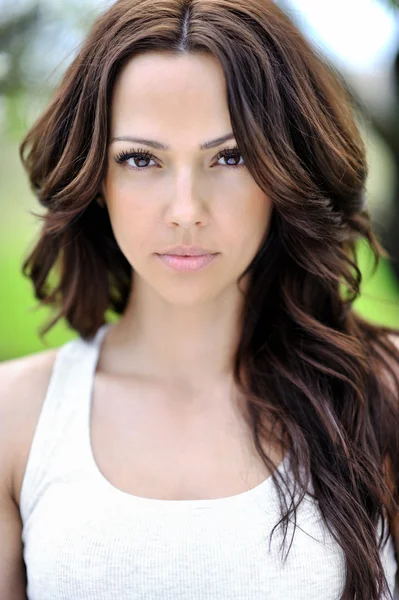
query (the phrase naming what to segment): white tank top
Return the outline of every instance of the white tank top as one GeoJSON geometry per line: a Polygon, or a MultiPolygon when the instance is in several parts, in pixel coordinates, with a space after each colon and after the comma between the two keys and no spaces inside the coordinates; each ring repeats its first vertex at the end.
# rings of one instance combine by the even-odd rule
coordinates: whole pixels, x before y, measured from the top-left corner
{"type": "MultiPolygon", "coordinates": [[[[323,525],[317,506],[308,494],[297,511],[297,526],[288,558],[283,564],[280,548],[283,532],[280,526],[276,529],[269,547],[269,534],[280,517],[277,491],[270,477],[255,488],[233,496],[206,500],[163,500],[134,496],[117,489],[102,474],[93,457],[90,439],[90,416],[92,389],[101,343],[110,324],[101,327],[91,343],[78,338],[63,345],[58,350],[49,385],[35,432],[22,484],[20,509],[23,525],[22,537],[28,581],[27,596],[32,600],[338,600],[343,589],[345,568],[343,552],[323,525]]],[[[392,537],[380,553],[392,594],[397,566],[392,537]]],[[[290,476],[288,454],[278,468],[290,476]]],[[[286,551],[290,542],[294,525],[288,529],[286,551]]]]}

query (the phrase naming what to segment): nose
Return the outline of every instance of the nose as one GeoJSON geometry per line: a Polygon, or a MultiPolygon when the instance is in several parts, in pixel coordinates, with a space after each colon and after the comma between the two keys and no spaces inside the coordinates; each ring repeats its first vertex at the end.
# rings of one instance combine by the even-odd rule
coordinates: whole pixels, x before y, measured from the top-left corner
{"type": "Polygon", "coordinates": [[[189,228],[195,225],[202,226],[206,225],[208,218],[208,208],[201,193],[199,182],[195,178],[191,171],[182,173],[177,177],[171,193],[171,199],[168,204],[165,216],[165,219],[168,226],[178,225],[183,228],[189,228]]]}

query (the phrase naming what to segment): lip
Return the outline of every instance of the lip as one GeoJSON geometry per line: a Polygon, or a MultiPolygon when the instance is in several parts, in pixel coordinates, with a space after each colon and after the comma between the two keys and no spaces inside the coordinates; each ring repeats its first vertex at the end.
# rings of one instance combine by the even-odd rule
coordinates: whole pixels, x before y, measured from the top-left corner
{"type": "Polygon", "coordinates": [[[179,245],[177,246],[167,248],[164,252],[158,254],[160,255],[187,256],[197,256],[212,255],[217,254],[211,250],[202,248],[203,247],[197,246],[179,245]]]}
{"type": "Polygon", "coordinates": [[[176,271],[191,272],[203,269],[214,261],[218,254],[206,254],[186,256],[179,255],[163,254],[162,255],[158,254],[159,258],[170,268],[176,271]]]}

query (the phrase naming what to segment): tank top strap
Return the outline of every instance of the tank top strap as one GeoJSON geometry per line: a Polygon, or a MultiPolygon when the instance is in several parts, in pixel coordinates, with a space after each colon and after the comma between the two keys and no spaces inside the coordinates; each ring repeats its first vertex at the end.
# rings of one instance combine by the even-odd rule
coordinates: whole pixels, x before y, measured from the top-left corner
{"type": "Polygon", "coordinates": [[[62,477],[62,460],[68,460],[68,456],[60,456],[66,450],[73,453],[73,425],[80,416],[86,415],[89,409],[93,381],[102,341],[111,324],[105,324],[99,328],[93,338],[87,341],[80,337],[74,339],[64,344],[57,351],[45,397],[42,406],[33,437],[22,483],[20,501],[20,510],[22,518],[26,522],[50,477],[52,466],[57,469],[57,476],[62,477]]]}

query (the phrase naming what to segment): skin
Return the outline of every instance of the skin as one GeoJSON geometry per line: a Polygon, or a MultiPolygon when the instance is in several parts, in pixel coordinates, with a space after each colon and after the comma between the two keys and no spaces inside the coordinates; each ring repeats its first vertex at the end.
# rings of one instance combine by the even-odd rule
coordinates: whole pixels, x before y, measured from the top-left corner
{"type": "MultiPolygon", "coordinates": [[[[104,344],[107,368],[115,373],[130,375],[133,370],[162,385],[186,392],[186,403],[201,396],[208,397],[206,391],[231,381],[232,358],[240,328],[240,311],[243,299],[237,287],[237,280],[257,253],[268,231],[272,213],[272,203],[251,177],[241,154],[217,158],[218,153],[226,148],[233,150],[238,145],[234,138],[212,149],[201,150],[199,145],[233,132],[228,108],[224,73],[218,59],[206,54],[177,56],[152,52],[135,57],[125,66],[114,87],[111,106],[111,130],[107,170],[102,191],[117,242],[134,270],[132,291],[127,309],[118,324],[109,331],[104,344]],[[164,253],[168,247],[179,244],[198,245],[219,254],[216,260],[200,272],[175,272],[165,265],[155,253],[164,253]],[[144,144],[114,139],[128,136],[154,140],[170,146],[170,150],[156,150],[144,144]],[[114,161],[121,151],[150,151],[154,158],[131,158],[122,165],[114,161]],[[243,165],[235,169],[230,165],[243,165]]],[[[244,278],[241,289],[249,282],[244,278]]]]}

